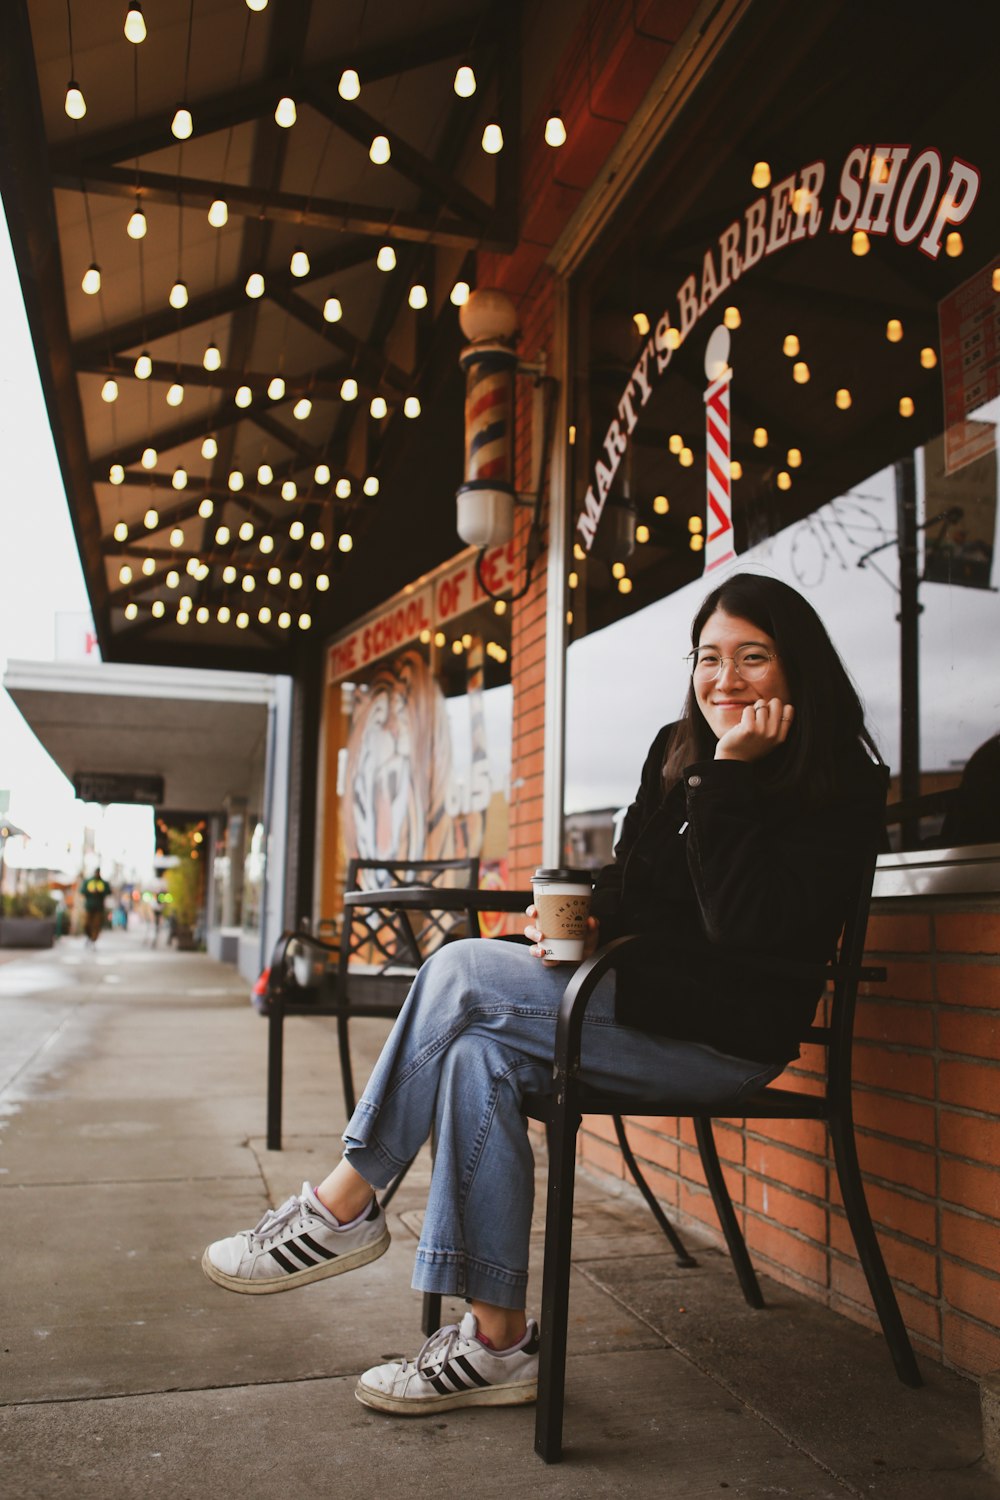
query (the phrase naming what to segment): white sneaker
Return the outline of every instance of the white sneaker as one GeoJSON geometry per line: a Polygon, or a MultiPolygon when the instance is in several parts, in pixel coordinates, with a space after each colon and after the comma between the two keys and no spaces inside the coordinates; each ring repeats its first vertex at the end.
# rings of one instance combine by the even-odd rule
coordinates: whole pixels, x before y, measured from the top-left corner
{"type": "Polygon", "coordinates": [[[510,1352],[499,1353],[485,1346],[476,1336],[478,1325],[474,1314],[466,1312],[460,1324],[443,1327],[426,1341],[413,1362],[403,1360],[372,1368],[362,1375],[354,1393],[359,1401],[370,1408],[398,1415],[421,1416],[465,1406],[503,1406],[529,1403],[536,1400],[539,1338],[537,1324],[529,1319],[524,1340],[510,1352]]]}
{"type": "Polygon", "coordinates": [[[255,1228],[211,1244],[203,1253],[202,1268],[211,1281],[236,1292],[255,1294],[278,1292],[354,1269],[380,1257],[389,1248],[390,1236],[382,1209],[375,1200],[366,1215],[345,1226],[338,1227],[316,1197],[308,1181],[299,1194],[288,1199],[280,1208],[268,1210],[255,1228]]]}

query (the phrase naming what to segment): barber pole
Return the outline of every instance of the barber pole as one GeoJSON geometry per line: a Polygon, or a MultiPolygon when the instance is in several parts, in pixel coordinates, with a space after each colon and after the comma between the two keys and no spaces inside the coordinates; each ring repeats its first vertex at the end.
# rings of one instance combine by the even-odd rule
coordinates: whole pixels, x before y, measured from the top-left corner
{"type": "Polygon", "coordinates": [[[712,333],[705,355],[705,369],[709,384],[704,397],[706,408],[706,524],[703,570],[706,574],[736,558],[731,506],[730,434],[730,390],[733,372],[728,362],[730,340],[728,330],[721,326],[712,333]]]}

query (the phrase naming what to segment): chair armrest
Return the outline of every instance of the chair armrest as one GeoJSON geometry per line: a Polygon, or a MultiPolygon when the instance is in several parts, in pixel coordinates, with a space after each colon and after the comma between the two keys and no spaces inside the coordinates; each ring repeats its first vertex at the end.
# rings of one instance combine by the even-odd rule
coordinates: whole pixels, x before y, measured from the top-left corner
{"type": "Polygon", "coordinates": [[[555,1102],[563,1102],[567,1081],[579,1075],[582,1029],[586,1008],[600,980],[615,967],[625,949],[650,940],[650,934],[634,934],[618,937],[600,948],[575,970],[564,991],[557,1016],[553,1071],[555,1102]]]}
{"type": "Polygon", "coordinates": [[[268,995],[272,997],[284,993],[287,987],[287,970],[286,961],[289,949],[294,943],[315,949],[326,954],[336,954],[338,950],[335,946],[329,944],[309,933],[293,929],[285,931],[280,935],[272,952],[269,967],[268,995]]]}

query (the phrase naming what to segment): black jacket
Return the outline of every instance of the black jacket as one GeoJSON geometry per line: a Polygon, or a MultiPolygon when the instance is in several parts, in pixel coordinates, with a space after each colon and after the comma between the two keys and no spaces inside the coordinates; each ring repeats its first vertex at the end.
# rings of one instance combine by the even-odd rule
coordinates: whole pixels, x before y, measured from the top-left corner
{"type": "Polygon", "coordinates": [[[627,813],[613,863],[598,873],[592,910],[600,921],[600,942],[631,931],[650,935],[652,941],[626,951],[618,971],[616,1014],[619,1022],[649,1032],[707,1043],[732,1055],[769,1062],[787,1061],[798,1055],[798,1040],[812,1019],[823,984],[755,969],[754,954],[823,963],[833,954],[865,853],[878,844],[885,799],[885,773],[858,745],[841,765],[841,794],[819,808],[807,808],[766,792],[758,764],[712,760],[687,766],[680,781],[664,799],[662,769],[672,725],[658,733],[646,759],[637,796],[627,813]]]}

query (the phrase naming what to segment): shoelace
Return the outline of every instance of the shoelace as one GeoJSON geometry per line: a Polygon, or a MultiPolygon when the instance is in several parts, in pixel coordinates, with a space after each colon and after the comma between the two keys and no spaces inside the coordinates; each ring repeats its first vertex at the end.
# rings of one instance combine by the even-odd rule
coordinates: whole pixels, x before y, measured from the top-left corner
{"type": "Polygon", "coordinates": [[[252,1246],[255,1241],[265,1242],[276,1237],[285,1226],[295,1218],[312,1212],[306,1201],[299,1195],[294,1195],[278,1208],[267,1210],[253,1230],[248,1231],[248,1238],[252,1246]]]}
{"type": "MultiPolygon", "coordinates": [[[[472,1344],[464,1338],[458,1325],[446,1325],[438,1330],[427,1339],[421,1347],[413,1364],[414,1369],[421,1374],[432,1365],[437,1365],[433,1373],[438,1373],[450,1359],[459,1341],[471,1348],[472,1344]]],[[[405,1366],[410,1361],[404,1361],[405,1366]]]]}

